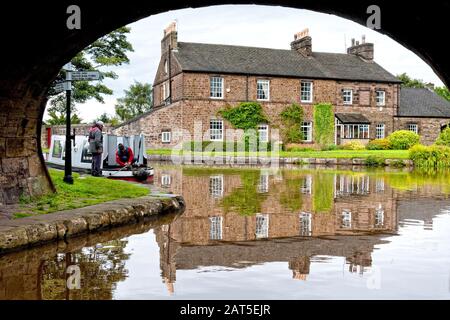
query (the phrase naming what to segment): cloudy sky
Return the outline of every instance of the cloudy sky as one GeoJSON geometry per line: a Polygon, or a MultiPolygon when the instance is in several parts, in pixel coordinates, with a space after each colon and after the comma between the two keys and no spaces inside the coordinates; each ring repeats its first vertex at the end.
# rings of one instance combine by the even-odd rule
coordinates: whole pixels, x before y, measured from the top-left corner
{"type": "Polygon", "coordinates": [[[81,118],[85,121],[91,121],[103,113],[114,114],[115,99],[123,95],[123,90],[135,81],[152,83],[154,78],[160,55],[160,41],[165,27],[172,21],[177,20],[179,41],[253,46],[284,49],[288,49],[295,33],[309,27],[314,51],[345,53],[345,47],[349,45],[352,38],[360,39],[362,34],[366,35],[366,41],[375,43],[375,60],[382,66],[393,74],[406,72],[412,76],[437,85],[443,85],[429,66],[413,53],[388,37],[348,20],[332,15],[317,13],[312,11],[268,6],[257,6],[251,5],[241,6],[228,5],[208,7],[199,9],[187,9],[171,11],[146,18],[129,25],[131,32],[128,37],[133,46],[135,51],[129,54],[130,64],[119,67],[113,70],[119,75],[119,79],[104,82],[115,91],[113,95],[106,97],[104,105],[92,100],[84,104],[77,105],[81,118]]]}

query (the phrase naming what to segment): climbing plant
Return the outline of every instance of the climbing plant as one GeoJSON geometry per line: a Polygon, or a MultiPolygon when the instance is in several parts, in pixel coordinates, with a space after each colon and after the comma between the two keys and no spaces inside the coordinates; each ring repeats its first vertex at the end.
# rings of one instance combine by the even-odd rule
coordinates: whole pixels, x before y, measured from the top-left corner
{"type": "Polygon", "coordinates": [[[300,143],[304,138],[300,128],[303,122],[304,113],[303,109],[300,105],[294,104],[291,105],[286,107],[280,114],[282,122],[282,127],[281,132],[282,138],[285,143],[300,143]]]}
{"type": "Polygon", "coordinates": [[[314,106],[314,131],[315,141],[321,146],[325,146],[330,145],[334,143],[334,117],[333,106],[328,103],[322,103],[314,106]]]}
{"type": "Polygon", "coordinates": [[[264,123],[268,123],[268,120],[264,113],[262,108],[260,104],[255,102],[242,102],[235,107],[229,106],[219,110],[218,112],[221,116],[232,124],[235,128],[244,130],[251,129],[256,129],[259,124],[264,123]]]}

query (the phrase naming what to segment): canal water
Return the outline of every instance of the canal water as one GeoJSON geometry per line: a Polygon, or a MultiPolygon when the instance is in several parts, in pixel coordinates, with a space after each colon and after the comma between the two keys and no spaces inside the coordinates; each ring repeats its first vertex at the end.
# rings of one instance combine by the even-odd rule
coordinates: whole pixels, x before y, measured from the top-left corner
{"type": "Polygon", "coordinates": [[[344,169],[290,168],[273,169],[261,168],[199,167],[156,165],[153,185],[164,191],[184,195],[187,207],[185,213],[169,215],[134,225],[94,234],[7,255],[0,257],[0,299],[424,299],[450,299],[450,173],[424,173],[399,169],[367,170],[360,167],[344,169]],[[73,272],[77,267],[80,272],[79,289],[73,287],[73,272]],[[67,282],[71,283],[73,289],[68,289],[67,282]]]}

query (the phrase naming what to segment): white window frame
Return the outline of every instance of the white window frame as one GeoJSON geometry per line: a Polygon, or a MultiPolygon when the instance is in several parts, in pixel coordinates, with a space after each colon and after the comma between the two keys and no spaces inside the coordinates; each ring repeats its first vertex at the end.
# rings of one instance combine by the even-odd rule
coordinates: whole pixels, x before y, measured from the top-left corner
{"type": "Polygon", "coordinates": [[[169,98],[170,94],[170,92],[169,81],[165,81],[162,85],[163,91],[163,101],[164,101],[169,98]]]}
{"type": "Polygon", "coordinates": [[[267,173],[265,173],[260,175],[258,186],[258,193],[265,193],[269,192],[269,174],[267,173]]]}
{"type": "Polygon", "coordinates": [[[343,103],[345,105],[352,105],[353,103],[353,90],[351,89],[343,89],[342,93],[343,103]],[[349,99],[349,101],[346,101],[346,98],[350,98],[349,99]],[[349,97],[348,96],[349,93],[349,97]]]}
{"type": "Polygon", "coordinates": [[[311,194],[312,192],[312,176],[310,175],[306,175],[303,180],[300,187],[300,192],[303,194],[311,194]]]}
{"type": "Polygon", "coordinates": [[[300,129],[303,134],[303,141],[306,142],[312,142],[313,140],[313,125],[311,121],[306,121],[304,122],[303,122],[300,128],[300,129]],[[304,129],[306,129],[306,135],[303,133],[304,129]]]}
{"type": "Polygon", "coordinates": [[[222,233],[223,227],[222,229],[223,223],[223,217],[221,216],[211,216],[213,217],[209,217],[210,223],[210,240],[222,240],[223,235],[222,233]]]}
{"type": "Polygon", "coordinates": [[[343,132],[342,133],[342,137],[340,138],[347,139],[369,139],[370,135],[370,125],[366,124],[346,124],[342,125],[342,127],[343,132]],[[367,137],[364,137],[365,133],[367,133],[367,137]]]}
{"type": "Polygon", "coordinates": [[[376,129],[375,136],[376,139],[381,139],[385,138],[385,124],[380,123],[376,125],[376,129]]]}
{"type": "Polygon", "coordinates": [[[299,216],[300,226],[300,236],[311,236],[312,232],[312,214],[310,213],[305,212],[301,212],[299,216]]]}
{"type": "Polygon", "coordinates": [[[418,124],[416,123],[409,123],[407,126],[408,130],[413,132],[417,134],[418,134],[419,130],[418,124]]]}
{"type": "Polygon", "coordinates": [[[255,226],[255,235],[257,239],[264,238],[268,238],[269,236],[269,215],[267,214],[262,214],[258,213],[257,215],[256,213],[255,226]]]}
{"type": "Polygon", "coordinates": [[[223,128],[224,124],[222,119],[210,119],[210,124],[209,131],[210,141],[223,141],[223,132],[224,132],[223,128]]]}
{"type": "Polygon", "coordinates": [[[161,142],[164,143],[170,143],[171,141],[171,132],[169,131],[162,131],[161,136],[161,142]]]}
{"type": "Polygon", "coordinates": [[[223,175],[217,175],[213,176],[210,176],[209,187],[209,191],[211,196],[215,198],[221,198],[223,195],[224,186],[223,175]]]}
{"type": "Polygon", "coordinates": [[[376,105],[381,107],[384,106],[385,106],[386,98],[386,92],[383,90],[376,90],[376,105]]]}
{"type": "Polygon", "coordinates": [[[268,142],[269,140],[269,128],[268,124],[260,124],[258,127],[258,131],[259,141],[262,142],[268,142]],[[262,136],[263,138],[263,139],[261,138],[262,136]]]}
{"type": "Polygon", "coordinates": [[[311,81],[301,81],[300,88],[300,101],[303,102],[308,103],[312,103],[313,101],[313,82],[311,81]],[[305,92],[309,92],[309,100],[303,99],[303,93],[307,93],[305,92]],[[304,90],[303,85],[305,85],[308,84],[309,86],[309,91],[304,90]]]}
{"type": "Polygon", "coordinates": [[[256,94],[257,96],[257,100],[262,101],[269,101],[270,99],[270,80],[265,80],[259,79],[261,80],[257,80],[257,90],[256,94]]]}
{"type": "Polygon", "coordinates": [[[164,186],[170,186],[171,184],[171,175],[167,174],[162,174],[161,177],[161,185],[164,186]]]}
{"type": "Polygon", "coordinates": [[[343,210],[341,215],[342,217],[342,222],[341,227],[344,228],[351,228],[352,226],[352,214],[350,210],[343,210]]]}
{"type": "Polygon", "coordinates": [[[224,78],[219,76],[214,76],[210,77],[210,98],[213,99],[223,99],[224,97],[224,78]],[[217,95],[220,94],[220,96],[217,95]]]}
{"type": "Polygon", "coordinates": [[[374,224],[375,228],[382,228],[384,225],[384,219],[385,213],[383,208],[382,208],[380,204],[379,206],[375,211],[375,219],[374,224]]]}

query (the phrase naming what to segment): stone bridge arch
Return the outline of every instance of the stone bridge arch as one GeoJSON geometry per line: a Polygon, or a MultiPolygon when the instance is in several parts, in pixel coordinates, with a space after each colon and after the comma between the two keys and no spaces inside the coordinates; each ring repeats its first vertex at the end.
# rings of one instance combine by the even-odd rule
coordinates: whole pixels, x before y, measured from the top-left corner
{"type": "MultiPolygon", "coordinates": [[[[154,14],[176,9],[223,4],[249,4],[276,5],[316,11],[340,16],[364,25],[369,15],[366,12],[368,6],[374,4],[373,0],[361,0],[356,3],[349,0],[336,1],[332,0],[232,0],[203,0],[165,1],[157,6],[152,1],[130,0],[118,4],[107,1],[63,0],[59,1],[34,1],[27,4],[17,1],[0,10],[0,29],[2,33],[2,57],[0,64],[0,205],[17,202],[20,194],[37,195],[53,190],[52,184],[44,164],[40,148],[40,132],[46,101],[45,95],[47,88],[62,66],[86,46],[101,36],[119,27],[154,14]],[[81,9],[81,30],[70,30],[66,27],[67,7],[77,3],[81,9]]],[[[389,36],[422,57],[435,71],[446,84],[450,85],[450,63],[442,41],[432,41],[428,35],[432,32],[445,32],[444,22],[450,12],[450,3],[446,1],[428,1],[426,6],[415,4],[400,4],[391,0],[377,0],[376,4],[381,8],[381,32],[389,36]]]]}

